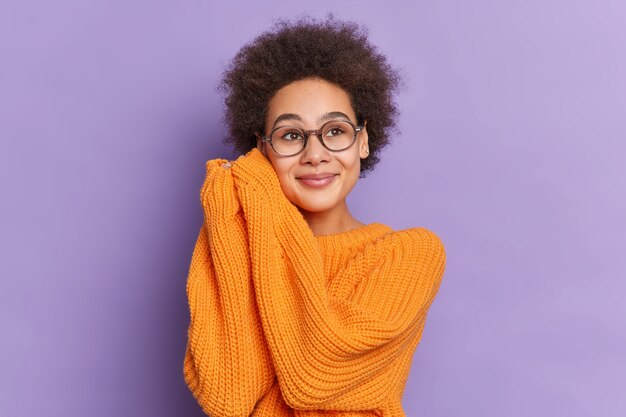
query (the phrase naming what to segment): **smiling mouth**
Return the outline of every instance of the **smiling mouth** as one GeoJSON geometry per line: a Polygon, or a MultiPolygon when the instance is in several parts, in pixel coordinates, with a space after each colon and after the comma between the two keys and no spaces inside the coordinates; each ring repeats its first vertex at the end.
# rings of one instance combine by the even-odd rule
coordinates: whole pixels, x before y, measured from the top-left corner
{"type": "Polygon", "coordinates": [[[311,177],[296,177],[297,180],[304,185],[315,188],[320,188],[325,186],[329,184],[334,181],[338,174],[331,174],[331,175],[319,178],[311,177]]]}

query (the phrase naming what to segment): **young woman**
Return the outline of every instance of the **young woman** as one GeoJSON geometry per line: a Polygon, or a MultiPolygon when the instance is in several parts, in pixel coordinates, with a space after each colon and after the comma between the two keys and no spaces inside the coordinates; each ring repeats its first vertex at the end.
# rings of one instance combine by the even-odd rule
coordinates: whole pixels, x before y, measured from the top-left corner
{"type": "Polygon", "coordinates": [[[190,264],[187,289],[191,319],[184,365],[184,379],[204,411],[211,416],[405,416],[401,401],[415,348],[419,343],[429,308],[438,290],[444,272],[445,252],[439,237],[424,227],[395,231],[381,223],[363,224],[351,215],[345,200],[359,178],[374,167],[398,115],[392,99],[399,78],[357,25],[339,21],[331,17],[324,21],[301,20],[294,23],[282,22],[241,49],[226,72],[222,85],[226,95],[226,120],[230,129],[229,139],[242,154],[237,160],[215,159],[206,162],[206,178],[200,194],[204,218],[190,264]]]}

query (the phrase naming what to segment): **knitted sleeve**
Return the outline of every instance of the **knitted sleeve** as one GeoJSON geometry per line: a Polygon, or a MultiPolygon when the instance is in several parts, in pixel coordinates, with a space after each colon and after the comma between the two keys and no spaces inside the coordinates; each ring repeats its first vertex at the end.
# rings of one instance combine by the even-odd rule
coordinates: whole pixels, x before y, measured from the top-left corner
{"type": "Polygon", "coordinates": [[[232,169],[248,229],[253,279],[263,326],[284,399],[292,408],[328,410],[366,410],[380,407],[398,383],[399,358],[419,338],[430,306],[438,290],[444,272],[445,252],[442,243],[435,234],[424,228],[412,229],[387,235],[367,247],[350,261],[333,280],[333,285],[327,289],[319,247],[301,214],[284,196],[270,162],[259,152],[255,150],[235,162],[232,169]]]}
{"type": "Polygon", "coordinates": [[[194,396],[207,414],[218,417],[250,415],[256,403],[269,389],[275,378],[270,356],[263,334],[252,284],[245,221],[235,191],[230,171],[220,165],[227,160],[218,159],[206,162],[207,174],[200,194],[204,218],[193,252],[186,286],[190,315],[187,346],[184,361],[184,378],[194,396]]]}

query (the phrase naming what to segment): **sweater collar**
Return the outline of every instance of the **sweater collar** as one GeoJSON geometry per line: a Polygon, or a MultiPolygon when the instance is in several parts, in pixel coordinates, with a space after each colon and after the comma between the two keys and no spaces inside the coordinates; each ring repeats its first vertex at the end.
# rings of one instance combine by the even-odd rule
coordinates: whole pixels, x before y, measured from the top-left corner
{"type": "Polygon", "coordinates": [[[346,231],[327,235],[319,235],[315,237],[319,245],[322,250],[338,250],[345,249],[349,247],[359,246],[366,241],[372,241],[386,234],[393,232],[393,229],[385,224],[375,222],[346,231]]]}

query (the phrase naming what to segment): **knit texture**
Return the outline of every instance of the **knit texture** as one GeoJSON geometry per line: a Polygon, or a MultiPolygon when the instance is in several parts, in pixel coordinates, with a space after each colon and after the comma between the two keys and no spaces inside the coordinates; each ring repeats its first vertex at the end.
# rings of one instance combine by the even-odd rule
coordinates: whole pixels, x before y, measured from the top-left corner
{"type": "Polygon", "coordinates": [[[224,168],[225,159],[213,159],[206,162],[206,177],[200,194],[204,218],[191,259],[186,289],[190,313],[187,347],[184,360],[184,378],[195,398],[208,415],[217,417],[240,416],[405,416],[401,401],[413,354],[421,338],[428,311],[439,288],[445,265],[445,251],[440,239],[426,228],[417,228],[395,231],[383,224],[375,223],[332,235],[314,236],[300,212],[285,196],[271,164],[256,148],[232,162],[231,168],[224,168]]]}

